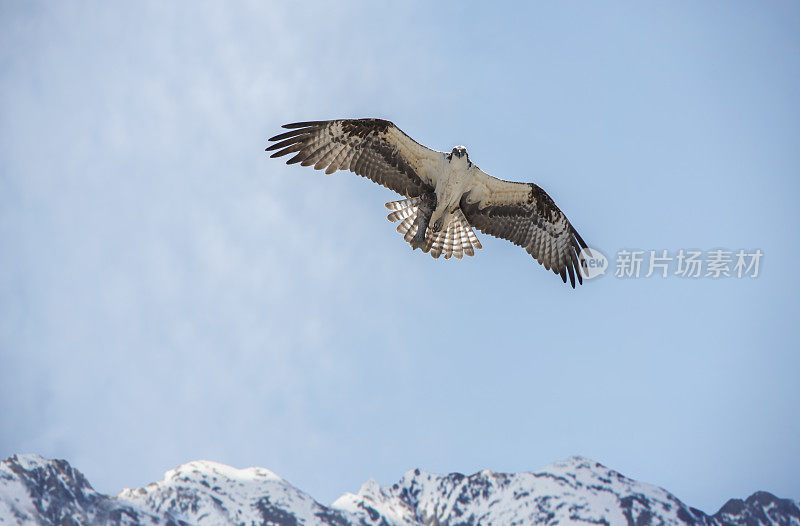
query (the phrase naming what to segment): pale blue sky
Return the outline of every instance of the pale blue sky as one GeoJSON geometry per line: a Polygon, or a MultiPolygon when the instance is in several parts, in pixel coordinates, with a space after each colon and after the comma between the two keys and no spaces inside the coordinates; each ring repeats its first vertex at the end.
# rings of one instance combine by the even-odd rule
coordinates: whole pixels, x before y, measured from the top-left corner
{"type": "Polygon", "coordinates": [[[493,4],[329,3],[144,4],[3,2],[0,6],[0,457],[24,451],[68,459],[105,493],[148,483],[182,462],[203,458],[238,466],[266,466],[326,503],[372,477],[386,485],[416,465],[434,472],[529,471],[576,453],[591,457],[628,475],[666,488],[690,504],[712,513],[730,497],[743,497],[758,489],[800,499],[799,275],[800,5],[794,2],[686,2],[493,4]],[[463,143],[481,169],[506,180],[535,181],[546,188],[591,246],[603,249],[762,249],[761,277],[748,280],[617,279],[608,275],[573,291],[512,244],[480,236],[485,249],[464,262],[436,260],[409,249],[385,218],[384,203],[397,195],[348,173],[329,176],[269,159],[262,149],[283,122],[372,115],[391,119],[419,141],[443,151],[463,143]]]}

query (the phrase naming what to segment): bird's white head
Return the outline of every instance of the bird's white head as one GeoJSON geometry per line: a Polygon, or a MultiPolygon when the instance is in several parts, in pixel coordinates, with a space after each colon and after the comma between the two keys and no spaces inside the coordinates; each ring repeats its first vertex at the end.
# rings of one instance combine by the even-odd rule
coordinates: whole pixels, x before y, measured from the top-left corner
{"type": "Polygon", "coordinates": [[[471,164],[466,148],[463,146],[456,146],[448,156],[448,160],[452,163],[457,163],[469,165],[471,164]]]}

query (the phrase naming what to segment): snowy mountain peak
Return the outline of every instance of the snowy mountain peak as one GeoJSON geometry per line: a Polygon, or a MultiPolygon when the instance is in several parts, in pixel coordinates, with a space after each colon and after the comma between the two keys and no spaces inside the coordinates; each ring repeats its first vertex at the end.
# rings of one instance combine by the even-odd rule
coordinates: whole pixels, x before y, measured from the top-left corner
{"type": "Polygon", "coordinates": [[[538,524],[577,521],[619,524],[647,520],[655,514],[675,523],[697,521],[703,514],[686,506],[663,489],[634,481],[590,459],[582,457],[572,457],[537,472],[509,474],[484,470],[468,476],[457,473],[442,475],[432,474],[419,469],[409,471],[394,485],[381,487],[374,483],[364,485],[358,495],[346,494],[334,503],[334,507],[356,514],[360,513],[387,518],[393,524],[429,524],[433,520],[440,523],[489,524],[497,523],[538,524]]]}
{"type": "Polygon", "coordinates": [[[357,494],[345,494],[329,507],[319,503],[271,471],[261,468],[238,469],[211,461],[193,461],[166,472],[163,480],[137,489],[124,489],[116,498],[96,493],[85,478],[65,461],[45,459],[37,455],[15,455],[0,463],[0,524],[63,524],[78,525],[101,524],[153,525],[274,525],[383,526],[544,524],[548,525],[586,523],[613,525],[677,524],[719,526],[760,525],[800,526],[800,502],[778,498],[768,492],[758,492],[743,500],[731,499],[713,517],[688,506],[663,489],[632,480],[586,457],[572,457],[535,472],[505,473],[483,470],[468,476],[459,473],[437,474],[418,469],[408,470],[396,484],[384,486],[373,480],[365,482],[357,494]]]}
{"type": "MultiPolygon", "coordinates": [[[[101,524],[119,521],[123,515],[136,514],[135,510],[130,510],[123,506],[112,505],[109,498],[96,492],[82,474],[70,466],[67,461],[45,459],[38,455],[14,455],[0,463],[0,522],[7,524],[101,524]]],[[[157,520],[143,511],[139,517],[157,520]]]]}
{"type": "Polygon", "coordinates": [[[138,489],[125,489],[118,495],[117,500],[133,507],[154,512],[168,511],[170,518],[179,523],[193,524],[196,518],[215,517],[215,523],[228,524],[267,524],[271,522],[284,523],[291,517],[312,521],[327,514],[327,509],[274,473],[264,468],[250,468],[240,469],[209,461],[195,461],[166,472],[164,480],[138,489]]]}
{"type": "Polygon", "coordinates": [[[25,470],[33,470],[39,468],[46,468],[47,466],[56,461],[48,460],[37,454],[16,454],[11,456],[8,460],[25,470]]]}
{"type": "Polygon", "coordinates": [[[205,460],[199,460],[187,463],[180,466],[165,473],[165,480],[184,479],[197,477],[208,478],[223,478],[246,481],[253,480],[272,480],[281,482],[285,482],[283,479],[271,471],[264,468],[252,467],[241,469],[234,468],[221,463],[205,460]]]}

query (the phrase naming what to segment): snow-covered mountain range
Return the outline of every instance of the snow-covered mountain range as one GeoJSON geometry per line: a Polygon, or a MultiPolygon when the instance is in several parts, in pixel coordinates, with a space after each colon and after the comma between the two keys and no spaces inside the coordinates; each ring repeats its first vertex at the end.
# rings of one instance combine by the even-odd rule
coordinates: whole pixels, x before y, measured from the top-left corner
{"type": "Polygon", "coordinates": [[[745,500],[731,499],[713,516],[688,506],[663,489],[628,478],[589,459],[577,456],[535,472],[509,474],[484,471],[468,476],[456,473],[439,475],[417,469],[407,472],[396,484],[384,487],[373,481],[366,482],[357,494],[345,494],[330,506],[324,506],[277,475],[263,468],[238,469],[208,461],[194,461],[167,472],[163,480],[138,489],[124,489],[117,497],[97,493],[81,473],[62,460],[48,460],[36,455],[15,455],[0,463],[0,525],[65,525],[116,524],[123,525],[298,525],[364,526],[590,524],[621,525],[763,525],[800,526],[800,502],[758,492],[745,500]]]}

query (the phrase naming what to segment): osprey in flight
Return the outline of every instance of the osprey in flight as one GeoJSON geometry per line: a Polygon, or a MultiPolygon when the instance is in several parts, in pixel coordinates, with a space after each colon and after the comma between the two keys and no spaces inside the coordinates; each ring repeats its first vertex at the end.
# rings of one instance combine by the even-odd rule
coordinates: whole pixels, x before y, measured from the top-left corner
{"type": "Polygon", "coordinates": [[[560,276],[566,284],[568,274],[573,289],[576,281],[582,284],[581,251],[587,245],[547,193],[534,183],[518,183],[501,180],[486,174],[472,162],[463,146],[457,146],[449,153],[432,150],[416,142],[388,120],[377,119],[343,119],[286,124],[282,127],[291,130],[268,139],[274,142],[265,150],[274,152],[271,158],[296,153],[286,164],[299,163],[330,174],[338,170],[350,170],[405,196],[403,200],[386,203],[389,221],[400,222],[397,230],[414,249],[418,248],[436,258],[443,254],[445,258],[474,256],[474,248],[483,248],[471,227],[523,247],[542,265],[560,276]]]}

